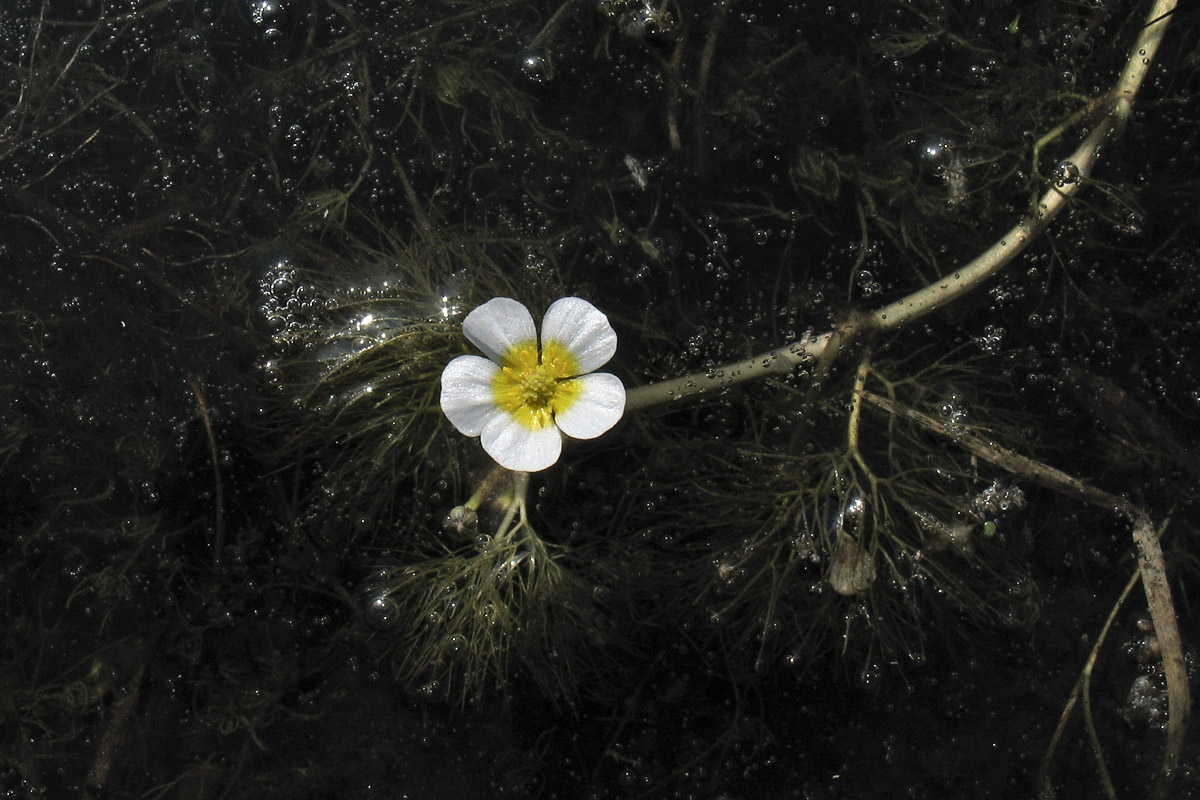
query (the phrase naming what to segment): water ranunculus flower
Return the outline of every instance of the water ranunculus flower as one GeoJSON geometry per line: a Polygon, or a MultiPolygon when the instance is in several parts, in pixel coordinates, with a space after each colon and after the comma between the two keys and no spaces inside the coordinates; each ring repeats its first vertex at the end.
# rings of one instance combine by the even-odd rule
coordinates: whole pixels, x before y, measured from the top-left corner
{"type": "Polygon", "coordinates": [[[512,298],[496,297],[471,311],[463,321],[464,335],[488,357],[466,355],[455,358],[442,371],[440,406],[454,427],[467,436],[479,436],[484,450],[504,468],[527,473],[553,466],[561,454],[563,435],[581,439],[595,438],[612,428],[623,415],[626,397],[624,386],[616,375],[593,372],[613,358],[618,338],[606,316],[590,303],[576,296],[556,300],[543,316],[540,345],[533,317],[525,306],[512,298]]]}

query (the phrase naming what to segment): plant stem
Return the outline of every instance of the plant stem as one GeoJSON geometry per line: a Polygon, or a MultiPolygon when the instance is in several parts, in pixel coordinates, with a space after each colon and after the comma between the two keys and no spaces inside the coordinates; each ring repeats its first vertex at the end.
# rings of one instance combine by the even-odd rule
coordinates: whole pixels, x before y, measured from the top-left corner
{"type": "Polygon", "coordinates": [[[1053,490],[1123,517],[1132,523],[1132,534],[1138,553],[1139,571],[1155,631],[1162,649],[1162,663],[1167,686],[1168,704],[1167,740],[1152,797],[1163,798],[1168,796],[1171,780],[1179,766],[1191,711],[1191,696],[1177,618],[1166,573],[1166,565],[1159,538],[1147,513],[1127,500],[1091,486],[1062,471],[991,443],[971,432],[961,432],[915,409],[864,390],[856,392],[864,400],[889,413],[909,420],[930,431],[949,439],[978,458],[1014,474],[1034,481],[1053,490]]]}
{"type": "Polygon", "coordinates": [[[497,464],[488,473],[473,494],[463,506],[472,511],[477,511],[482,503],[494,494],[497,482],[509,471],[497,464]]]}
{"type": "Polygon", "coordinates": [[[851,456],[871,482],[873,493],[877,482],[873,473],[868,466],[862,456],[859,447],[859,431],[861,418],[862,400],[862,394],[865,390],[865,384],[869,371],[869,356],[864,355],[858,366],[855,375],[854,389],[851,399],[851,405],[848,422],[847,447],[851,456]]]}
{"type": "Polygon", "coordinates": [[[830,332],[809,339],[799,340],[784,346],[738,362],[713,368],[679,378],[666,380],[632,389],[627,392],[626,410],[636,410],[731,386],[749,380],[775,375],[787,375],[800,365],[821,355],[834,334],[830,332]]]}
{"type": "MultiPolygon", "coordinates": [[[[848,342],[858,333],[870,330],[894,330],[946,305],[990,279],[1025,249],[1033,238],[1044,231],[1091,174],[1102,144],[1131,114],[1133,100],[1144,81],[1178,0],[1156,0],[1130,55],[1120,79],[1099,104],[1110,107],[1078,147],[1064,162],[1075,166],[1073,179],[1054,183],[1040,199],[1033,214],[1022,217],[1001,239],[972,261],[903,298],[877,310],[851,319],[840,331],[848,342]]],[[[796,367],[824,353],[835,333],[811,336],[744,360],[689,375],[631,389],[627,395],[626,410],[638,410],[763,377],[790,373],[796,367]]]]}

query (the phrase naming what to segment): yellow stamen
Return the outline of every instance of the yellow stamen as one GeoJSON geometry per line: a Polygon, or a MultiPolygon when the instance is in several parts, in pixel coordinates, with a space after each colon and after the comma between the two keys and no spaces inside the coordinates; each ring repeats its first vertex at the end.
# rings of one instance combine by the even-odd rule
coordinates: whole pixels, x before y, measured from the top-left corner
{"type": "Polygon", "coordinates": [[[540,358],[536,341],[521,342],[511,347],[501,361],[501,368],[492,381],[493,396],[498,406],[508,412],[523,426],[531,430],[541,430],[553,424],[554,414],[563,412],[575,402],[582,388],[578,382],[570,379],[579,375],[580,371],[577,360],[563,345],[553,340],[542,343],[540,358]]]}

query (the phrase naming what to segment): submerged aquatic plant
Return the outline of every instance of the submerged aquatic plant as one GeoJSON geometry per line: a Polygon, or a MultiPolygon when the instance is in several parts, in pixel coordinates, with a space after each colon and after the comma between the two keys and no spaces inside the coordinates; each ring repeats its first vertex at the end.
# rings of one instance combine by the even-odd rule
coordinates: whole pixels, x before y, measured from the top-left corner
{"type": "Polygon", "coordinates": [[[368,622],[377,632],[394,634],[389,646],[398,676],[428,697],[446,697],[462,703],[482,701],[491,690],[505,690],[516,673],[533,677],[550,698],[571,702],[579,695],[581,679],[597,680],[594,648],[610,638],[611,622],[597,605],[569,547],[551,542],[538,533],[529,517],[527,501],[530,475],[495,468],[468,502],[452,510],[444,522],[450,545],[427,557],[374,570],[362,589],[368,622]],[[482,505],[494,528],[483,527],[477,511],[482,505]]]}
{"type": "MultiPolygon", "coordinates": [[[[565,219],[591,218],[599,254],[574,250],[575,264],[620,264],[623,285],[595,268],[584,278],[562,275],[559,287],[631,305],[627,291],[645,292],[643,318],[633,321],[628,370],[644,383],[628,392],[614,376],[589,374],[612,358],[616,336],[601,313],[578,297],[561,299],[547,311],[540,342],[529,310],[509,296],[529,297],[523,259],[468,272],[458,306],[493,298],[462,319],[462,331],[486,356],[460,355],[452,340],[460,316],[443,319],[434,344],[411,354],[424,370],[406,389],[425,392],[418,404],[394,391],[373,399],[391,380],[389,361],[411,355],[381,348],[349,371],[367,394],[338,396],[328,405],[336,421],[349,421],[336,440],[358,446],[344,464],[363,463],[381,423],[419,419],[435,445],[375,476],[357,495],[426,504],[403,521],[374,507],[355,508],[385,566],[365,589],[366,614],[388,637],[399,677],[424,689],[475,700],[520,673],[563,697],[574,693],[573,666],[531,656],[546,649],[583,663],[586,647],[562,649],[571,627],[598,628],[597,609],[582,601],[598,570],[575,546],[646,563],[668,590],[654,596],[643,616],[713,648],[738,682],[783,663],[811,666],[822,653],[855,658],[867,683],[883,661],[923,661],[931,629],[955,636],[974,624],[1015,626],[1029,621],[1038,610],[1028,573],[1026,525],[1008,515],[1020,505],[1022,489],[907,418],[863,400],[873,391],[908,409],[946,408],[943,430],[1018,448],[1020,426],[964,412],[964,397],[982,397],[971,408],[1016,404],[1010,392],[985,393],[977,373],[948,381],[939,355],[921,350],[929,336],[906,335],[914,321],[958,302],[1022,254],[1079,192],[1145,76],[1135,57],[1112,93],[1089,104],[1090,128],[1064,160],[1066,180],[1044,183],[1036,162],[1069,125],[1060,125],[1035,143],[1032,174],[1023,170],[1023,129],[1016,125],[976,125],[972,118],[1012,94],[1005,87],[960,93],[977,105],[954,113],[955,99],[941,99],[940,111],[967,141],[923,127],[871,134],[871,145],[839,153],[833,142],[801,142],[772,182],[792,184],[790,201],[771,191],[762,203],[739,201],[700,213],[652,173],[661,167],[627,152],[609,153],[559,183],[540,174],[542,152],[519,166],[523,185],[516,201],[491,162],[455,175],[443,153],[431,161],[433,194],[481,204],[480,217],[520,221],[541,252],[566,252],[565,219]],[[526,506],[529,477],[482,478],[471,501],[454,507],[478,460],[448,429],[474,437],[502,468],[538,475],[548,488],[580,468],[561,459],[563,435],[590,439],[613,428],[623,415],[754,380],[766,378],[764,393],[731,394],[687,422],[658,410],[627,444],[641,451],[572,493],[569,515],[526,506]],[[730,276],[752,277],[761,264],[731,253],[722,222],[785,221],[795,229],[806,208],[819,226],[847,215],[859,239],[838,261],[851,308],[834,313],[826,299],[835,269],[816,262],[792,267],[792,240],[782,251],[776,300],[743,299],[730,276]],[[687,253],[704,265],[691,273],[671,261],[680,244],[660,230],[672,224],[702,244],[687,253]],[[695,327],[695,343],[658,353],[668,312],[680,328],[695,327]],[[1012,216],[999,240],[984,248],[976,216],[1012,216]],[[982,253],[954,270],[945,269],[947,242],[982,253]],[[502,519],[494,534],[475,536],[487,496],[502,519]],[[891,258],[903,262],[919,283],[877,278],[891,258]],[[453,507],[442,539],[429,525],[436,503],[453,507]],[[438,416],[431,401],[431,365],[442,362],[438,416]],[[730,309],[742,300],[758,311],[745,327],[730,309]],[[838,369],[848,354],[860,357],[852,375],[838,369]],[[535,531],[537,516],[569,522],[535,531]],[[857,304],[890,292],[888,301],[872,309],[857,304]],[[896,350],[922,353],[903,363],[890,354],[896,350]],[[773,305],[787,322],[763,321],[773,305]],[[592,195],[607,197],[611,208],[597,209],[592,195]],[[807,285],[789,274],[808,268],[807,285]],[[494,487],[515,479],[510,496],[494,487]],[[495,287],[511,276],[511,291],[495,287]]],[[[663,68],[671,88],[662,123],[671,149],[685,149],[681,126],[693,126],[689,167],[707,176],[706,142],[732,120],[748,120],[767,106],[750,87],[727,92],[719,114],[705,104],[717,39],[727,19],[722,9],[710,18],[705,52],[690,65],[683,38],[628,37],[647,47],[678,46],[663,68]],[[688,108],[679,88],[694,84],[694,106],[688,108]]],[[[1079,99],[1068,92],[1031,92],[1018,103],[1022,127],[1043,128],[1079,99]]],[[[548,51],[521,53],[521,70],[541,86],[560,73],[565,60],[548,51]]],[[[398,167],[419,234],[433,230],[405,169],[398,167]]],[[[533,40],[539,47],[571,30],[565,5],[533,40]]],[[[923,57],[936,36],[912,44],[880,42],[898,58],[923,57]]],[[[443,91],[447,106],[469,118],[471,91],[443,91]]],[[[580,141],[538,139],[547,152],[587,150],[580,141]]],[[[502,140],[503,118],[490,97],[487,128],[502,140]]],[[[1041,66],[1021,61],[1008,78],[1045,74],[1041,66]]],[[[768,68],[784,65],[800,50],[781,52],[768,68]]],[[[850,71],[834,53],[821,53],[836,70],[850,71]]],[[[757,230],[753,241],[768,242],[773,231],[757,230]]],[[[1140,51],[1157,43],[1144,33],[1140,51]]]]}
{"type": "Polygon", "coordinates": [[[771,680],[784,668],[806,674],[847,664],[865,685],[881,679],[882,664],[924,664],[932,641],[936,649],[985,625],[1016,629],[1038,616],[1039,602],[1031,577],[1030,547],[1017,489],[995,473],[977,469],[969,454],[948,448],[916,426],[898,422],[875,408],[835,400],[869,386],[953,422],[957,429],[1016,445],[1025,435],[1017,421],[993,410],[1012,400],[1010,387],[972,365],[972,359],[920,366],[928,350],[897,361],[865,362],[860,371],[828,380],[828,400],[811,401],[807,387],[774,386],[754,395],[754,406],[777,408],[775,416],[739,407],[747,426],[740,436],[713,435],[699,429],[682,437],[666,416],[646,423],[646,464],[639,478],[656,492],[654,505],[631,502],[623,507],[618,527],[653,531],[659,554],[655,573],[665,575],[678,604],[664,610],[665,617],[688,619],[703,652],[721,653],[725,667],[740,681],[771,680]],[[658,449],[675,455],[667,459],[653,456],[658,449]]]}
{"type": "MultiPolygon", "coordinates": [[[[267,265],[261,278],[261,313],[271,335],[274,351],[260,366],[274,390],[301,412],[301,425],[289,431],[294,448],[322,451],[306,520],[326,542],[345,548],[362,532],[373,538],[397,525],[419,524],[430,513],[440,517],[445,511],[408,501],[437,494],[439,484],[461,480],[440,466],[448,461],[472,459],[470,446],[447,425],[439,401],[439,379],[447,363],[463,352],[461,325],[467,310],[488,297],[515,291],[503,265],[523,256],[523,243],[432,225],[406,238],[385,232],[376,243],[357,242],[353,264],[317,247],[272,248],[261,254],[267,265]],[[398,493],[401,486],[412,487],[407,497],[398,493]]],[[[538,299],[562,294],[557,270],[551,262],[540,274],[527,274],[526,294],[538,299]]]]}
{"type": "MultiPolygon", "coordinates": [[[[1087,598],[1130,560],[1128,551],[1035,490],[1028,452],[1071,466],[1173,520],[1165,543],[1177,565],[1194,565],[1194,467],[1184,429],[1193,415],[1194,219],[1183,216],[1197,184],[1186,157],[1197,123],[1184,110],[1195,73],[1148,74],[1166,25],[1186,30],[1174,55],[1186,68],[1197,18],[1158,1],[1148,18],[1113,4],[886,2],[848,7],[766,2],[312,2],[92,3],[62,19],[57,4],[20,0],[0,12],[1,198],[7,263],[0,443],[8,567],[0,575],[14,667],[4,679],[5,780],[45,794],[79,794],[80,741],[98,743],[87,791],[280,794],[355,793],[344,773],[377,787],[412,769],[408,694],[510,710],[503,744],[527,770],[570,776],[540,795],[605,795],[605,775],[657,792],[650,770],[694,750],[675,795],[754,793],[732,768],[820,762],[811,729],[864,741],[862,718],[814,710],[844,671],[885,690],[890,664],[915,686],[968,672],[945,641],[984,651],[1011,629],[1023,633],[1085,574],[1087,598]],[[507,297],[540,309],[568,294],[571,316],[608,350],[616,334],[574,294],[595,299],[621,333],[617,383],[584,402],[601,360],[577,354],[507,297]],[[516,337],[472,334],[477,306],[515,323],[516,337]],[[182,738],[214,760],[186,765],[151,748],[182,738]],[[1116,158],[1121,126],[1165,143],[1116,158]],[[572,704],[583,721],[537,713],[540,698],[572,704]],[[1166,230],[1131,268],[1102,255],[1129,252],[1166,230]],[[773,734],[742,750],[747,715],[773,734]],[[604,432],[599,442],[559,450],[565,437],[604,432]],[[1159,210],[1159,221],[1131,216],[1138,201],[1159,210]],[[1148,102],[1129,113],[1146,75],[1148,102]],[[125,719],[145,728],[119,742],[125,719]]],[[[1150,600],[1173,744],[1181,743],[1187,687],[1153,529],[1133,513],[1150,600]]],[[[978,726],[1004,700],[1004,654],[986,661],[992,709],[966,709],[978,726]]],[[[1040,709],[1021,706],[1015,762],[1028,766],[1040,709]]],[[[923,760],[949,745],[968,763],[970,738],[932,726],[923,760]]],[[[1058,697],[1054,669],[1027,668],[1022,683],[1058,697]]],[[[854,795],[848,769],[834,786],[795,784],[799,793],[854,795]]],[[[485,750],[452,739],[468,762],[485,750]]]]}

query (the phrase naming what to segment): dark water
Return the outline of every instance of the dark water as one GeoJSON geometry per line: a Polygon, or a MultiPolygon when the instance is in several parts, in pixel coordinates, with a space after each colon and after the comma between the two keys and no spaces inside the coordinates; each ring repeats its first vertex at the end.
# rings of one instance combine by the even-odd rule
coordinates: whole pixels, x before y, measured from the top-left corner
{"type": "MultiPolygon", "coordinates": [[[[539,314],[558,296],[584,296],[609,316],[620,342],[610,369],[631,388],[709,370],[854,321],[954,271],[1003,235],[1050,188],[1079,182],[1065,158],[1110,109],[1103,99],[1125,64],[1149,6],[1070,3],[472,2],[283,0],[7,3],[0,12],[0,527],[2,622],[0,782],[8,797],[270,798],[365,797],[1013,798],[1055,787],[1059,797],[1144,796],[1156,785],[1169,716],[1159,640],[1139,585],[1116,610],[1091,672],[1090,713],[1103,767],[1077,707],[1047,760],[1066,701],[1138,561],[1126,520],[970,454],[971,436],[1069,473],[1147,511],[1161,537],[1194,691],[1200,378],[1196,352],[1200,180],[1196,9],[1174,13],[1130,121],[1111,137],[1067,210],[1001,273],[967,296],[897,330],[845,337],[837,357],[708,395],[629,412],[609,435],[573,446],[527,486],[528,526],[504,525],[514,486],[437,408],[441,368],[464,351],[462,316],[493,296],[514,296],[539,314]],[[936,421],[940,429],[852,399],[860,385],[936,421]],[[482,486],[477,528],[443,523],[482,486]]],[[[1200,794],[1195,734],[1166,797],[1200,794]]]]}

